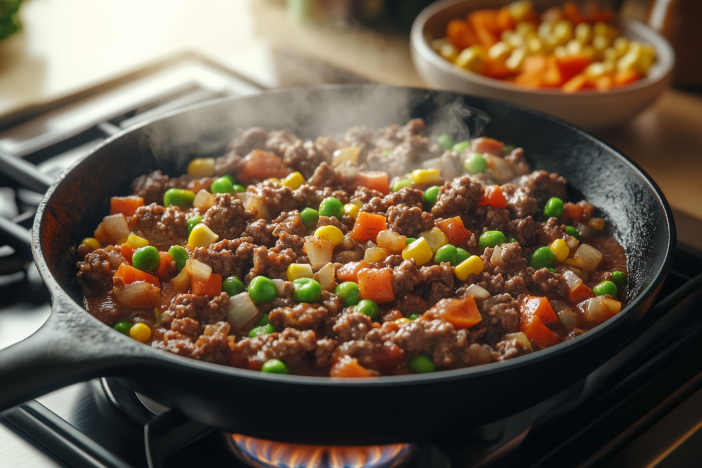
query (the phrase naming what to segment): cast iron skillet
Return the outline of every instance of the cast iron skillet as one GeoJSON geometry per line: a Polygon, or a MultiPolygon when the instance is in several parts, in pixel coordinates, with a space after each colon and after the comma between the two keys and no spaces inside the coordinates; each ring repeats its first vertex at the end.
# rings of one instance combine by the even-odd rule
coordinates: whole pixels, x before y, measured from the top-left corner
{"type": "Polygon", "coordinates": [[[53,310],[46,324],[32,336],[0,353],[0,410],[66,385],[98,376],[118,376],[127,386],[180,410],[190,418],[215,427],[269,439],[316,443],[361,444],[434,439],[511,415],[565,389],[597,367],[625,340],[634,324],[648,311],[669,269],[674,252],[675,230],[670,208],[657,186],[642,170],[618,152],[589,135],[557,119],[510,104],[449,93],[371,85],[354,85],[278,91],[206,104],[149,123],[111,138],[63,174],[51,187],[39,207],[33,229],[33,248],[36,264],[53,297],[53,310]],[[132,179],[157,167],[172,174],[184,173],[187,162],[195,156],[221,155],[235,127],[288,128],[307,138],[338,132],[355,125],[382,126],[420,116],[427,121],[429,132],[456,129],[468,118],[459,108],[465,104],[481,110],[493,120],[486,128],[487,135],[525,148],[530,165],[566,176],[573,196],[581,193],[600,210],[627,252],[629,276],[628,306],[616,317],[580,337],[546,350],[505,362],[433,374],[344,380],[266,374],[191,360],[145,346],[100,323],[81,307],[82,297],[75,280],[76,258],[73,247],[94,229],[109,209],[109,198],[116,194],[127,194],[132,179]]]}

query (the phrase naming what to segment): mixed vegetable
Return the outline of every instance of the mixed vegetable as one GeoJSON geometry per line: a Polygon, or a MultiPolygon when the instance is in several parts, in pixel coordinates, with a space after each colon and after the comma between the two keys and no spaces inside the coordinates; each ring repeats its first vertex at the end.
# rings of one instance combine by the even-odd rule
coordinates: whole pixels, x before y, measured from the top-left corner
{"type": "Polygon", "coordinates": [[[562,7],[553,7],[539,15],[529,1],[517,1],[499,9],[486,9],[473,11],[464,19],[459,18],[451,20],[446,27],[446,38],[431,40],[431,46],[438,54],[461,69],[531,88],[559,88],[567,94],[587,89],[606,90],[636,82],[647,75],[655,60],[656,51],[653,46],[628,39],[620,34],[614,23],[615,15],[611,9],[602,9],[597,2],[589,2],[582,11],[574,1],[565,2],[562,7]]]}

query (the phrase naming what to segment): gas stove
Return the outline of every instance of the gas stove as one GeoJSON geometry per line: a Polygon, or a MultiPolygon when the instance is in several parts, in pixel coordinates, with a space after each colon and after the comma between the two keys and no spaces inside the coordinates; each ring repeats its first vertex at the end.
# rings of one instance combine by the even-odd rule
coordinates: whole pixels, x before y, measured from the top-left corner
{"type": "MultiPolygon", "coordinates": [[[[369,447],[335,447],[283,444],[226,433],[189,420],[178,412],[131,391],[110,377],[75,384],[0,413],[0,466],[17,467],[157,467],[206,466],[219,467],[491,467],[690,466],[700,459],[702,434],[702,322],[702,252],[680,245],[671,272],[653,308],[616,355],[592,374],[560,394],[518,414],[448,440],[369,447]]],[[[122,130],[159,114],[217,97],[257,93],[265,88],[245,77],[196,57],[190,56],[92,96],[45,112],[0,133],[0,216],[12,222],[13,235],[0,238],[0,350],[32,334],[50,314],[49,297],[25,249],[12,236],[26,236],[43,191],[53,179],[91,147],[122,130]],[[22,178],[26,170],[34,171],[40,177],[22,178]]],[[[352,75],[327,74],[336,81],[358,81],[352,75]]]]}

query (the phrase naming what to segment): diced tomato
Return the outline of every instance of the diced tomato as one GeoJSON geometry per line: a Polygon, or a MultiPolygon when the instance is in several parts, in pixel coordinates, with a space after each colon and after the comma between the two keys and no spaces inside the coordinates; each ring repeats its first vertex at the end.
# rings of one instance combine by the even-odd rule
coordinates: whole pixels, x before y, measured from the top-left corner
{"type": "Polygon", "coordinates": [[[125,243],[120,246],[121,251],[121,255],[131,264],[132,264],[132,259],[134,251],[133,247],[129,244],[125,243]]]}
{"type": "Polygon", "coordinates": [[[127,285],[137,281],[144,281],[160,288],[160,282],[158,278],[150,274],[126,264],[122,263],[119,267],[114,276],[117,277],[122,278],[127,285]]]}
{"type": "Polygon", "coordinates": [[[604,73],[604,74],[596,78],[593,82],[596,89],[600,91],[606,91],[614,87],[615,83],[615,78],[613,73],[604,73]]]}
{"type": "Polygon", "coordinates": [[[342,282],[346,282],[349,281],[354,282],[358,282],[357,276],[359,271],[364,268],[369,267],[366,261],[363,260],[359,262],[352,262],[344,264],[343,266],[336,271],[337,278],[342,282]]]}
{"type": "Polygon", "coordinates": [[[402,365],[405,361],[405,353],[400,347],[393,343],[387,343],[375,346],[374,351],[374,360],[378,369],[386,373],[390,373],[402,365]]]}
{"type": "Polygon", "coordinates": [[[567,81],[562,74],[557,62],[556,57],[551,55],[546,58],[545,68],[543,72],[541,82],[544,87],[551,87],[555,88],[560,87],[567,81]]]}
{"type": "Polygon", "coordinates": [[[430,320],[441,318],[452,324],[456,329],[467,329],[481,322],[482,318],[472,295],[464,298],[460,298],[443,299],[422,315],[425,319],[430,320]]]}
{"type": "Polygon", "coordinates": [[[212,298],[222,293],[222,279],[221,275],[212,273],[207,280],[202,280],[194,278],[191,278],[192,288],[193,294],[201,296],[207,296],[212,298]]]}
{"type": "Polygon", "coordinates": [[[591,62],[590,58],[584,55],[568,55],[564,57],[556,57],[555,61],[558,66],[560,72],[563,80],[566,82],[574,77],[583,73],[585,69],[591,62]]]}
{"type": "Polygon", "coordinates": [[[549,301],[546,297],[530,296],[526,296],[523,301],[520,307],[520,314],[523,319],[532,316],[538,316],[543,323],[547,325],[556,325],[559,321],[558,317],[551,306],[549,301]]]}
{"type": "Polygon", "coordinates": [[[472,141],[471,148],[472,152],[483,153],[487,153],[499,156],[502,156],[503,153],[504,143],[500,141],[491,138],[485,137],[481,137],[472,141]]]}
{"type": "Polygon", "coordinates": [[[447,24],[446,31],[446,35],[454,46],[461,50],[470,47],[478,42],[477,38],[473,29],[467,22],[460,19],[453,19],[447,24]]]}
{"type": "Polygon", "coordinates": [[[359,212],[351,233],[352,238],[359,242],[364,242],[370,240],[375,241],[377,236],[380,231],[387,229],[387,225],[386,218],[381,215],[365,212],[359,212]]]}
{"type": "Polygon", "coordinates": [[[375,269],[370,269],[366,268],[359,271],[357,276],[358,280],[359,293],[361,299],[369,299],[379,304],[390,302],[395,299],[394,289],[392,284],[393,274],[391,268],[375,269]]]}
{"type": "Polygon", "coordinates": [[[573,1],[568,1],[563,5],[562,9],[564,17],[576,25],[587,21],[581,12],[577,4],[573,1]]]}
{"type": "Polygon", "coordinates": [[[569,202],[564,204],[564,208],[563,219],[571,219],[582,222],[586,223],[592,218],[594,211],[594,206],[588,202],[583,200],[575,204],[569,202]]]}
{"type": "Polygon", "coordinates": [[[348,356],[344,356],[333,365],[330,371],[330,377],[345,378],[371,377],[374,375],[365,368],[359,364],[357,359],[348,356]]]}
{"type": "Polygon", "coordinates": [[[121,213],[128,217],[133,215],[139,207],[144,206],[144,200],[142,197],[134,196],[128,196],[126,197],[111,197],[110,204],[110,215],[118,214],[121,213]]]}
{"type": "Polygon", "coordinates": [[[524,333],[527,337],[541,348],[546,348],[558,344],[559,340],[556,334],[552,331],[543,323],[539,317],[535,315],[533,315],[522,318],[520,325],[520,331],[524,333]]]}
{"type": "Polygon", "coordinates": [[[493,59],[488,56],[485,59],[482,74],[489,77],[499,79],[505,78],[515,74],[514,70],[507,67],[506,63],[506,59],[502,58],[497,58],[493,59]]]}
{"type": "Polygon", "coordinates": [[[501,209],[507,207],[507,201],[501,189],[498,185],[491,185],[485,189],[483,197],[477,205],[490,205],[496,208],[500,208],[501,209]]]}
{"type": "Polygon", "coordinates": [[[515,29],[516,25],[510,9],[508,6],[504,6],[498,11],[496,19],[497,27],[500,31],[512,30],[515,29]]]}
{"type": "Polygon", "coordinates": [[[386,195],[389,193],[389,188],[388,173],[381,171],[363,171],[356,174],[355,183],[356,187],[360,186],[364,186],[370,189],[376,190],[386,195]]]}
{"type": "Polygon", "coordinates": [[[637,81],[641,78],[636,70],[630,69],[632,70],[617,71],[614,80],[615,84],[619,86],[629,84],[637,81]]]}
{"type": "Polygon", "coordinates": [[[462,245],[471,237],[471,232],[465,228],[462,219],[458,216],[442,220],[436,223],[437,227],[445,234],[450,244],[457,247],[462,245]]]}
{"type": "Polygon", "coordinates": [[[476,10],[469,14],[467,18],[468,22],[473,28],[479,43],[487,49],[496,43],[500,37],[500,33],[497,22],[498,9],[483,9],[481,10],[476,10]]]}
{"type": "Polygon", "coordinates": [[[578,303],[589,298],[594,297],[594,294],[590,288],[583,283],[581,283],[578,287],[573,290],[569,290],[569,301],[573,303],[578,303]]]}
{"type": "Polygon", "coordinates": [[[239,180],[246,183],[263,180],[270,178],[282,178],[286,176],[289,171],[278,156],[272,153],[257,149],[253,151],[242,160],[240,167],[239,180]]]}

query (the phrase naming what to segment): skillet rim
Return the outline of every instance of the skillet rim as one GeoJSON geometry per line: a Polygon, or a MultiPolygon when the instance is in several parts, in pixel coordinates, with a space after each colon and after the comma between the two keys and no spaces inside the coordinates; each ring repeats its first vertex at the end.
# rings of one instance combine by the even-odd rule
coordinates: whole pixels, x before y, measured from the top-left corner
{"type": "MultiPolygon", "coordinates": [[[[149,125],[177,115],[227,102],[256,98],[263,95],[287,94],[302,91],[322,91],[329,92],[367,88],[400,90],[437,95],[451,95],[494,104],[552,122],[589,140],[596,146],[617,157],[647,183],[662,207],[666,222],[667,240],[664,260],[649,283],[619,314],[585,333],[575,338],[546,349],[505,361],[489,363],[471,367],[440,371],[435,373],[348,379],[314,376],[284,375],[260,372],[200,361],[142,345],[116,331],[118,338],[134,345],[135,356],[130,357],[148,365],[150,360],[189,366],[193,372],[213,372],[221,377],[244,378],[290,385],[347,387],[368,386],[420,385],[481,377],[530,365],[549,359],[555,354],[585,346],[591,341],[612,330],[620,322],[629,319],[634,310],[657,293],[669,271],[672,264],[677,239],[676,228],[670,205],[655,181],[637,164],[621,152],[582,129],[561,119],[524,106],[496,99],[447,91],[397,86],[373,83],[353,83],[349,84],[329,84],[307,87],[298,87],[267,90],[252,95],[224,97],[188,106],[147,120],[111,136],[90,150],[62,172],[46,192],[37,210],[32,229],[32,252],[40,273],[50,290],[54,304],[58,304],[55,294],[62,295],[69,300],[74,310],[78,310],[91,319],[91,323],[104,328],[105,333],[111,329],[76,302],[56,281],[44,258],[40,236],[43,219],[55,191],[75,168],[103,148],[128,134],[136,132],[149,125]]],[[[58,314],[53,309],[47,322],[58,314]]]]}

